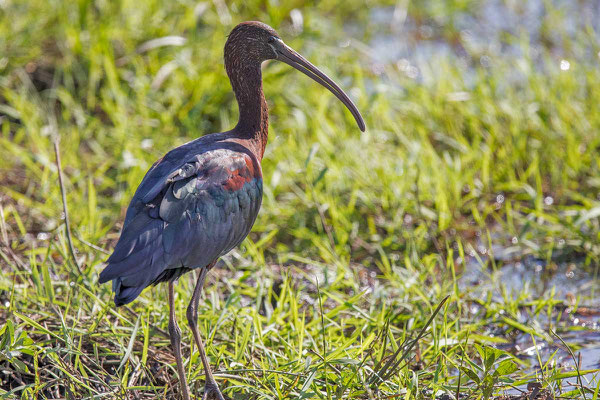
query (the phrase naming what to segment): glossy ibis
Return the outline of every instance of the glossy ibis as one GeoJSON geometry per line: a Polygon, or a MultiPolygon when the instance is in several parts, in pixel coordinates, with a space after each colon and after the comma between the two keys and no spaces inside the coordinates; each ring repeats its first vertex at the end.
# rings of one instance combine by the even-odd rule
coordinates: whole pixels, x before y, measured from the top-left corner
{"type": "Polygon", "coordinates": [[[112,280],[115,304],[119,306],[133,301],[147,286],[168,281],[169,331],[180,380],[182,399],[190,399],[180,348],[181,332],[175,319],[174,308],[174,283],[183,273],[199,268],[199,275],[186,315],[202,361],[206,376],[204,399],[214,398],[224,400],[212,374],[197,327],[197,307],[206,275],[221,256],[240,244],[250,231],[260,208],[263,188],[261,162],[267,141],[268,129],[268,110],[262,87],[261,62],[272,59],[285,62],[327,88],[350,110],[361,130],[365,131],[365,125],[357,108],[348,97],[331,79],[283,42],[274,29],[260,22],[244,22],[234,27],[226,42],[224,52],[225,67],[238,103],[239,120],[235,128],[227,132],[208,134],[172,150],[152,166],[141,182],[128,208],[121,236],[100,277],[100,284],[112,280]]]}

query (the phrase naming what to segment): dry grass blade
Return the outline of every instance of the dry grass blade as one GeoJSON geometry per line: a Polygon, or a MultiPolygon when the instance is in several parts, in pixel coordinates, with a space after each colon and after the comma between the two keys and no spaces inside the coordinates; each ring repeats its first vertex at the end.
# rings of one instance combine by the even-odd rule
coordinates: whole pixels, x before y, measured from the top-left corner
{"type": "Polygon", "coordinates": [[[122,360],[121,361],[116,371],[120,371],[121,369],[129,359],[132,353],[133,348],[139,327],[141,316],[140,314],[137,319],[130,338],[128,346],[122,360]]]}
{"type": "Polygon", "coordinates": [[[58,173],[60,189],[61,191],[63,209],[65,224],[66,234],[68,243],[69,251],[75,266],[79,274],[79,275],[83,274],[78,260],[77,259],[75,251],[71,234],[70,222],[68,209],[66,196],[66,192],[63,179],[62,169],[59,146],[59,139],[58,134],[54,141],[54,148],[56,165],[58,173]]]}
{"type": "Polygon", "coordinates": [[[407,362],[406,358],[409,353],[423,336],[425,335],[428,328],[430,326],[434,319],[450,296],[448,295],[440,302],[428,320],[419,332],[414,340],[411,340],[399,347],[397,351],[393,355],[379,371],[375,370],[369,379],[369,383],[371,386],[378,387],[381,383],[386,381],[395,371],[403,360],[407,362]],[[404,348],[404,351],[398,359],[398,356],[404,348]]]}
{"type": "Polygon", "coordinates": [[[586,389],[583,384],[581,377],[581,375],[578,361],[569,345],[564,341],[560,335],[553,330],[550,330],[551,333],[559,339],[561,343],[565,346],[571,357],[575,366],[577,374],[577,381],[579,385],[580,390],[584,400],[586,400],[586,389]]]}

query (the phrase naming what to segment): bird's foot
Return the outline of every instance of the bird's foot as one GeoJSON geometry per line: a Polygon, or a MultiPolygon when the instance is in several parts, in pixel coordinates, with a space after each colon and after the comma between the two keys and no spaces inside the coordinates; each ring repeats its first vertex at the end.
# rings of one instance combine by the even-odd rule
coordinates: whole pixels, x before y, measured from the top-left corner
{"type": "Polygon", "coordinates": [[[202,399],[203,400],[226,400],[219,389],[216,383],[217,382],[209,382],[205,384],[204,393],[202,399]]]}

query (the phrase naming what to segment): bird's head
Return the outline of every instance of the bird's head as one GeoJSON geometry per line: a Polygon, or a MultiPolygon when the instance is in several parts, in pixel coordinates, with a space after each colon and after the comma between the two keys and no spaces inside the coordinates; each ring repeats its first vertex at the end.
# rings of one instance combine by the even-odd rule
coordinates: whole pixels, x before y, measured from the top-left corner
{"type": "Polygon", "coordinates": [[[354,117],[361,131],[365,132],[365,124],[361,115],[357,108],[344,91],[330,78],[298,53],[285,44],[274,29],[263,23],[254,21],[240,23],[232,30],[225,45],[225,57],[228,68],[242,69],[244,64],[261,63],[266,60],[275,59],[283,62],[300,71],[331,91],[349,110],[354,117]]]}
{"type": "Polygon", "coordinates": [[[239,58],[241,62],[260,62],[271,59],[278,58],[272,45],[276,40],[281,40],[275,30],[266,24],[256,21],[249,21],[241,23],[234,28],[229,35],[225,47],[225,57],[232,56],[239,58]]]}

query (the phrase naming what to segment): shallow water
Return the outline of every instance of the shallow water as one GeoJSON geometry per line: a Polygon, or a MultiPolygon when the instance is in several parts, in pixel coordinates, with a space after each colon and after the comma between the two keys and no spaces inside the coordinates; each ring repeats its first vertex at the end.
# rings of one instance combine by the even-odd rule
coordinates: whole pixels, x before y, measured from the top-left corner
{"type": "Polygon", "coordinates": [[[538,298],[547,297],[551,290],[555,292],[554,298],[562,300],[570,304],[577,302],[579,306],[600,310],[600,288],[597,278],[598,271],[584,267],[582,263],[561,263],[548,265],[543,261],[528,256],[521,261],[512,262],[498,267],[494,270],[482,267],[480,263],[474,260],[467,267],[460,280],[460,286],[464,289],[470,288],[482,294],[492,291],[494,300],[502,301],[502,291],[513,296],[525,293],[531,298],[538,298]]]}
{"type": "MultiPolygon", "coordinates": [[[[491,294],[493,300],[503,303],[505,298],[512,299],[519,298],[530,299],[550,298],[552,292],[552,299],[563,301],[555,306],[549,318],[546,308],[537,314],[529,307],[522,307],[517,314],[510,317],[525,325],[544,333],[546,338],[537,337],[533,338],[530,334],[516,330],[509,336],[504,330],[496,331],[490,326],[490,334],[508,338],[510,343],[495,346],[510,353],[527,363],[523,370],[531,374],[531,381],[537,381],[555,365],[563,372],[575,371],[575,364],[567,348],[550,332],[555,330],[571,348],[577,357],[581,371],[600,369],[600,305],[598,271],[583,267],[582,263],[565,263],[549,265],[532,257],[524,257],[522,261],[513,262],[494,268],[490,268],[472,258],[459,279],[459,288],[475,299],[486,298],[491,294]],[[548,368],[540,368],[540,358],[543,365],[548,364],[548,368]]],[[[600,373],[594,372],[583,375],[585,385],[593,387],[600,382],[600,373]]],[[[475,302],[470,311],[475,314],[486,311],[475,302]]],[[[526,384],[508,392],[516,395],[521,390],[526,391],[526,384]]],[[[577,382],[575,377],[562,380],[564,385],[577,382]]]]}
{"type": "MultiPolygon", "coordinates": [[[[560,1],[529,0],[524,2],[511,0],[487,0],[468,10],[455,12],[450,15],[441,14],[428,19],[413,16],[407,11],[408,1],[400,1],[396,7],[372,7],[370,33],[372,38],[368,43],[374,72],[383,72],[382,65],[393,63],[410,78],[425,81],[432,80],[436,72],[434,67],[440,59],[449,60],[464,69],[466,83],[476,67],[489,68],[497,59],[514,60],[526,57],[541,65],[545,62],[546,53],[562,69],[569,69],[571,57],[579,62],[598,62],[599,58],[589,40],[589,32],[600,40],[600,2],[594,0],[560,1]],[[564,37],[572,39],[568,49],[563,48],[564,37]]],[[[363,37],[362,28],[348,25],[347,30],[352,37],[363,37]]]]}

